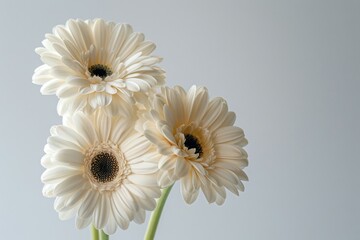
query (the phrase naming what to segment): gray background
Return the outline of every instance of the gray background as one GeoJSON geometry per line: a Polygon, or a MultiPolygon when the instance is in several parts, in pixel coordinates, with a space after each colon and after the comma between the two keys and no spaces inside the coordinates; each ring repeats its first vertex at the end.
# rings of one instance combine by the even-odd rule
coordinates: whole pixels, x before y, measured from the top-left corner
{"type": "MultiPolygon", "coordinates": [[[[168,86],[181,85],[187,88],[194,84],[207,86],[212,96],[222,96],[227,99],[231,110],[237,113],[237,125],[243,128],[250,143],[246,148],[249,153],[250,166],[246,170],[250,179],[243,194],[239,197],[229,194],[224,206],[208,205],[202,195],[192,206],[186,205],[181,198],[177,184],[168,200],[157,236],[157,240],[198,239],[290,240],[305,239],[360,239],[360,182],[359,175],[360,95],[360,1],[192,1],[188,0],[138,1],[97,1],[93,0],[31,1],[1,1],[0,18],[1,22],[0,53],[1,78],[0,157],[1,164],[0,185],[0,221],[1,239],[90,239],[89,229],[77,231],[73,220],[61,222],[53,208],[53,199],[42,198],[40,176],[43,171],[40,161],[50,126],[62,122],[56,111],[56,96],[40,96],[39,87],[30,83],[33,70],[42,63],[34,51],[53,26],[64,23],[69,18],[91,18],[100,17],[117,22],[131,23],[136,31],[144,32],[147,38],[158,44],[156,54],[165,57],[162,65],[168,72],[168,86]]],[[[131,224],[127,231],[118,231],[111,239],[141,239],[147,225],[131,224]]]]}

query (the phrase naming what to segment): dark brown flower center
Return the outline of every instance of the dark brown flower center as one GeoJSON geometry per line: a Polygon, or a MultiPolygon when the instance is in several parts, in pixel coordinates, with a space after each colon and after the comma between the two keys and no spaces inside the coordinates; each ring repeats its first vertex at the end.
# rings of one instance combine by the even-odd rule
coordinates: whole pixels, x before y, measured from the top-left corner
{"type": "Polygon", "coordinates": [[[184,145],[189,149],[196,148],[195,153],[199,154],[198,158],[200,158],[202,156],[203,152],[202,147],[198,139],[194,136],[190,134],[185,134],[185,140],[184,145]]]}
{"type": "Polygon", "coordinates": [[[93,78],[93,76],[97,76],[103,79],[104,79],[112,74],[112,70],[107,66],[102,64],[96,64],[91,66],[90,66],[88,70],[93,78]]]}
{"type": "Polygon", "coordinates": [[[117,174],[119,171],[119,167],[118,162],[116,158],[113,154],[105,152],[103,152],[98,154],[94,157],[93,158],[91,162],[90,170],[94,178],[99,182],[103,183],[110,182],[116,178],[117,174]]]}

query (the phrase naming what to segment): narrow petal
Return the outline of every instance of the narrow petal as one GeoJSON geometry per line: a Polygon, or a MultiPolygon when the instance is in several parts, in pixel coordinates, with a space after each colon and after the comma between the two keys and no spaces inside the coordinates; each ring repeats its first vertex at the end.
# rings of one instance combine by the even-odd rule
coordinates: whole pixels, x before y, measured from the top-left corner
{"type": "Polygon", "coordinates": [[[73,120],[74,126],[77,132],[82,136],[83,136],[84,140],[86,140],[88,144],[91,144],[97,141],[98,139],[97,135],[95,132],[94,127],[90,121],[82,113],[78,113],[74,115],[73,120]]]}
{"type": "Polygon", "coordinates": [[[72,168],[70,168],[63,166],[59,166],[45,170],[43,174],[41,176],[41,181],[44,183],[57,183],[60,181],[64,180],[64,178],[67,178],[72,176],[79,175],[82,173],[81,170],[72,168]]]}
{"type": "Polygon", "coordinates": [[[92,219],[90,217],[88,218],[82,218],[78,216],[76,219],[76,226],[78,229],[82,229],[90,225],[92,219]]]}
{"type": "Polygon", "coordinates": [[[84,180],[82,176],[80,175],[75,175],[65,179],[65,180],[55,186],[54,193],[58,196],[59,196],[72,192],[76,191],[76,190],[84,185],[84,180]]]}
{"type": "Polygon", "coordinates": [[[109,218],[109,212],[110,204],[108,196],[105,194],[100,194],[99,200],[94,212],[94,226],[98,229],[102,229],[106,225],[109,218]]]}
{"type": "Polygon", "coordinates": [[[156,183],[156,178],[152,175],[147,175],[133,174],[129,176],[128,177],[129,181],[133,182],[132,183],[141,185],[146,186],[154,186],[158,183],[156,183]]]}
{"type": "Polygon", "coordinates": [[[58,151],[57,151],[54,156],[54,159],[59,162],[70,165],[71,166],[75,166],[79,167],[83,165],[85,156],[81,152],[71,149],[62,149],[58,151]]]}
{"type": "Polygon", "coordinates": [[[92,216],[94,212],[95,206],[98,204],[99,194],[97,191],[90,191],[84,199],[84,200],[78,211],[78,217],[84,219],[86,219],[92,216]]]}

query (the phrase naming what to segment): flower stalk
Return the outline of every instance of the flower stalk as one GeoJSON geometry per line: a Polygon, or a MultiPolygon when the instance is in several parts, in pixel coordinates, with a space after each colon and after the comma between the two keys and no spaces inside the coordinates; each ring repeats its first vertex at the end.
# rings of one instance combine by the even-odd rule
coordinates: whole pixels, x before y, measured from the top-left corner
{"type": "Polygon", "coordinates": [[[166,188],[162,191],[162,194],[157,203],[157,205],[155,209],[152,213],[145,236],[144,240],[153,240],[155,235],[160,218],[166,201],[171,190],[173,186],[173,183],[172,185],[166,188]]]}
{"type": "Polygon", "coordinates": [[[99,230],[100,234],[100,239],[98,240],[109,240],[109,236],[105,233],[104,232],[103,230],[99,230]]]}
{"type": "Polygon", "coordinates": [[[92,240],[99,240],[99,232],[92,224],[91,230],[92,240]]]}

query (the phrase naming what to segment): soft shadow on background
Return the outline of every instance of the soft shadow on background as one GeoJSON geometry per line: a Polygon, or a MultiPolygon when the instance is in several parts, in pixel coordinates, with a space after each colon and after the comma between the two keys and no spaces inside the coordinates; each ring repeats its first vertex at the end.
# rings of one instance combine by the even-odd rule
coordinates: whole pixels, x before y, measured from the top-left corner
{"type": "MultiPolygon", "coordinates": [[[[221,96],[226,97],[230,110],[237,112],[237,125],[243,128],[248,139],[249,166],[246,170],[250,179],[246,185],[246,191],[238,197],[229,194],[223,206],[209,205],[202,196],[191,206],[184,204],[177,184],[168,200],[157,236],[158,240],[180,240],[184,239],[229,240],[294,240],[313,239],[336,240],[341,239],[354,240],[360,238],[360,179],[359,174],[360,124],[360,1],[352,1],[179,1],[120,1],[71,0],[53,1],[13,1],[1,2],[0,17],[2,28],[0,42],[1,83],[0,154],[1,167],[0,182],[0,227],[2,239],[35,239],[39,240],[90,239],[89,229],[77,231],[73,220],[61,222],[53,208],[54,199],[42,198],[40,176],[44,169],[39,164],[51,125],[62,123],[56,112],[56,96],[40,96],[39,87],[30,83],[33,70],[42,63],[34,50],[56,24],[64,24],[69,17],[85,19],[99,17],[117,22],[127,22],[159,46],[154,53],[165,58],[161,66],[167,70],[168,86],[181,85],[187,88],[194,84],[207,86],[212,97],[221,96]]],[[[146,226],[132,223],[127,231],[119,231],[110,239],[142,239],[146,226]]]]}

